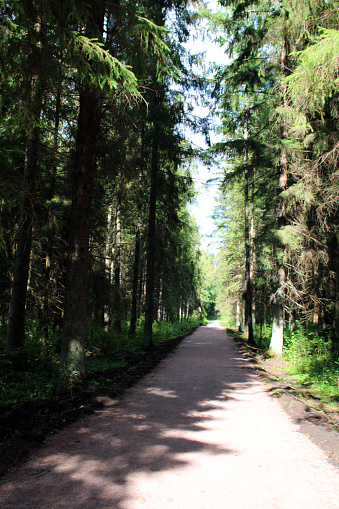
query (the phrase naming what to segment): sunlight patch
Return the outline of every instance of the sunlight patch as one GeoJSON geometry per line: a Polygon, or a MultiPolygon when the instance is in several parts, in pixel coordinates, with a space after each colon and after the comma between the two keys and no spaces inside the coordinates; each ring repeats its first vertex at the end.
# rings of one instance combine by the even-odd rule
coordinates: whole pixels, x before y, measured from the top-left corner
{"type": "Polygon", "coordinates": [[[146,390],[147,393],[152,394],[163,397],[170,398],[178,398],[174,391],[170,390],[165,390],[160,388],[154,387],[153,387],[146,390]]]}

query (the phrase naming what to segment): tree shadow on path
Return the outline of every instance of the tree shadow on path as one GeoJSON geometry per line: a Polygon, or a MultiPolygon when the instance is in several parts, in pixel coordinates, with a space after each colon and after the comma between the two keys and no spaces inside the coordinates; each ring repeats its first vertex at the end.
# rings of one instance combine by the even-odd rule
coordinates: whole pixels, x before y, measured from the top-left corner
{"type": "Polygon", "coordinates": [[[184,340],[177,349],[158,365],[156,369],[125,394],[121,400],[113,401],[95,414],[71,426],[66,430],[50,438],[42,449],[36,453],[30,461],[4,478],[0,485],[2,509],[16,508],[59,509],[63,508],[84,509],[125,508],[136,495],[129,490],[135,476],[151,476],[163,471],[177,471],[179,476],[197,454],[220,455],[237,453],[220,440],[220,435],[213,435],[213,430],[221,412],[225,412],[225,402],[234,399],[232,392],[235,388],[251,386],[255,375],[249,364],[241,357],[232,340],[227,339],[225,330],[212,324],[208,327],[201,327],[193,334],[184,340]]]}

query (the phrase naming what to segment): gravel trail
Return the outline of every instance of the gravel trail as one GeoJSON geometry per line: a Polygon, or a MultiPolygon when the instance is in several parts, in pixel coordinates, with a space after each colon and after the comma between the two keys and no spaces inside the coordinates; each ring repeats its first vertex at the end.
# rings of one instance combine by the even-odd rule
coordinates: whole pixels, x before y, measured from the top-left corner
{"type": "Polygon", "coordinates": [[[108,403],[103,409],[49,438],[43,446],[31,456],[30,460],[12,472],[0,482],[0,509],[168,509],[339,509],[339,471],[327,461],[325,454],[304,435],[269,394],[250,363],[241,357],[234,342],[216,322],[212,322],[206,327],[201,327],[181,343],[178,348],[158,365],[154,371],[125,393],[122,399],[108,403]]]}

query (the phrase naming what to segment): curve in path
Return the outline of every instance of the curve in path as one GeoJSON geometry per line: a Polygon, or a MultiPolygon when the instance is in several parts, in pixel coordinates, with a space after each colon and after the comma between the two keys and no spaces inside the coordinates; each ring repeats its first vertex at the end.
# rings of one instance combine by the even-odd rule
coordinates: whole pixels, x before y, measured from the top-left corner
{"type": "Polygon", "coordinates": [[[207,327],[201,327],[181,343],[178,348],[158,365],[156,369],[125,394],[121,400],[111,402],[95,414],[76,423],[54,436],[22,466],[3,479],[0,485],[1,509],[134,509],[138,508],[159,509],[292,509],[337,509],[339,505],[339,472],[326,461],[325,454],[301,434],[275,400],[270,397],[255,372],[254,366],[242,358],[233,341],[215,321],[207,327]]]}

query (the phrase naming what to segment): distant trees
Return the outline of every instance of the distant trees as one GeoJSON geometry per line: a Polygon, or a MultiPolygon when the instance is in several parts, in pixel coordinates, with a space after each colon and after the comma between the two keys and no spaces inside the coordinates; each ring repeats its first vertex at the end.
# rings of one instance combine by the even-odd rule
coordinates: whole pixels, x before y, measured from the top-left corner
{"type": "Polygon", "coordinates": [[[201,305],[203,309],[206,314],[207,319],[213,319],[217,316],[216,300],[218,293],[216,277],[216,272],[214,256],[213,256],[203,250],[200,254],[199,267],[199,275],[202,281],[200,295],[200,299],[201,305]]]}

